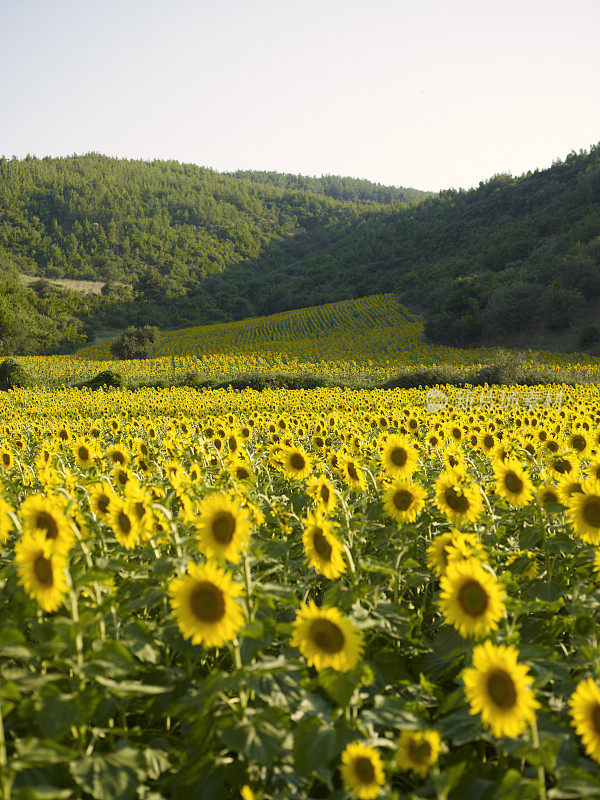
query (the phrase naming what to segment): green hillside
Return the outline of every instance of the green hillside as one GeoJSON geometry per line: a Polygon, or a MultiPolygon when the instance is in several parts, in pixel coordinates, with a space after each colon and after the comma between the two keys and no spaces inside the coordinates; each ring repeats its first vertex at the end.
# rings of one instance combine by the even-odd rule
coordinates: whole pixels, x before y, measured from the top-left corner
{"type": "Polygon", "coordinates": [[[114,328],[151,321],[164,329],[223,322],[393,291],[410,309],[425,314],[428,339],[457,346],[503,338],[536,325],[560,332],[580,319],[593,319],[600,290],[600,146],[587,152],[573,153],[544,170],[516,177],[497,175],[470,191],[449,190],[433,195],[332,176],[316,178],[261,172],[227,174],[175,161],[130,161],[93,154],[59,159],[0,159],[0,279],[11,302],[0,302],[0,341],[4,350],[37,351],[75,346],[96,327],[114,328]],[[105,287],[99,296],[83,296],[65,288],[34,284],[32,289],[19,285],[18,272],[33,276],[104,281],[105,287]],[[18,338],[26,320],[35,328],[35,335],[18,338]],[[52,315],[63,315],[58,329],[52,315]]]}

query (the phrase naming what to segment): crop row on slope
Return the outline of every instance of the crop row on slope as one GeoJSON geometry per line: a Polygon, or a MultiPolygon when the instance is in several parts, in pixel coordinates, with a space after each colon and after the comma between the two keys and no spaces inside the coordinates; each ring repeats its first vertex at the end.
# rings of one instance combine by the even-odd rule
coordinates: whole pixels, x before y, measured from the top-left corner
{"type": "MultiPolygon", "coordinates": [[[[498,350],[485,348],[460,349],[430,344],[424,340],[422,318],[407,311],[393,294],[384,294],[236,322],[190,328],[164,333],[153,355],[159,359],[171,359],[170,363],[162,361],[163,371],[194,371],[208,378],[251,372],[306,372],[344,376],[354,375],[383,382],[409,366],[421,368],[443,365],[462,367],[466,373],[490,363],[498,357],[498,350]]],[[[557,377],[569,375],[570,371],[579,371],[581,378],[593,378],[598,372],[597,361],[585,354],[558,354],[538,351],[518,354],[524,363],[545,365],[557,370],[557,377]]],[[[109,340],[81,349],[77,355],[91,361],[111,360],[109,340]]],[[[135,369],[157,371],[148,363],[135,369]]]]}

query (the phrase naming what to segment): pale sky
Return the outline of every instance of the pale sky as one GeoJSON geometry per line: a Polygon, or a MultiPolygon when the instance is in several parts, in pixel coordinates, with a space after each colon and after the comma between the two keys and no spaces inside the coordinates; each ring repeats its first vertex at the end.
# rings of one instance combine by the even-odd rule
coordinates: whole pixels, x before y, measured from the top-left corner
{"type": "Polygon", "coordinates": [[[11,157],[78,154],[93,151],[121,157],[175,159],[221,170],[252,169],[317,175],[336,174],[431,190],[472,186],[498,172],[523,173],[600,141],[600,0],[0,0],[0,154],[11,157]]]}

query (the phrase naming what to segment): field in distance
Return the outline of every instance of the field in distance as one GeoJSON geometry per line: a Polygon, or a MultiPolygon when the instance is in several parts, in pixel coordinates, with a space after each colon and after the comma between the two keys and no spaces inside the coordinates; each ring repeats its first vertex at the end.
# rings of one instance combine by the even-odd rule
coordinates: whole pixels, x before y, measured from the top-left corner
{"type": "MultiPolygon", "coordinates": [[[[463,349],[431,344],[425,341],[423,334],[423,318],[408,311],[393,294],[379,294],[366,297],[233,322],[191,327],[163,333],[150,357],[155,358],[234,359],[238,362],[248,361],[247,368],[277,368],[295,359],[308,367],[322,368],[324,364],[354,364],[356,368],[375,369],[385,374],[406,366],[428,367],[446,364],[476,367],[494,360],[498,349],[486,347],[463,349]]],[[[585,354],[554,353],[547,351],[526,352],[523,356],[562,370],[572,368],[589,370],[597,360],[585,354]]],[[[96,361],[111,360],[110,348],[111,338],[82,348],[76,356],[96,361]]]]}

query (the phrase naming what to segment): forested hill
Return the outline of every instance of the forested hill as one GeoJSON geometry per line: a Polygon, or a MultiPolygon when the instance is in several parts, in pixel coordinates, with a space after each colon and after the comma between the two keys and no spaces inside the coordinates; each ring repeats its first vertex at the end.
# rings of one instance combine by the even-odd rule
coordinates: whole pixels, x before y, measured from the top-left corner
{"type": "Polygon", "coordinates": [[[401,187],[386,186],[355,178],[328,175],[318,178],[293,174],[262,171],[238,171],[231,174],[239,178],[249,180],[261,184],[268,184],[282,188],[293,190],[307,191],[328,196],[335,199],[363,203],[388,204],[413,204],[421,201],[432,194],[420,190],[401,187]]]}
{"type": "Polygon", "coordinates": [[[588,152],[573,153],[546,169],[517,177],[497,175],[472,190],[448,190],[433,196],[347,178],[311,178],[255,172],[224,173],[172,161],[133,161],[92,154],[62,158],[0,159],[0,350],[30,351],[74,345],[99,325],[114,327],[149,321],[167,328],[237,319],[385,292],[396,292],[402,302],[428,315],[427,332],[433,340],[462,345],[486,336],[524,328],[537,318],[556,330],[566,326],[600,296],[600,146],[588,152]],[[97,279],[107,284],[101,297],[85,297],[41,283],[28,290],[18,283],[17,272],[49,278],[97,279]]]}

